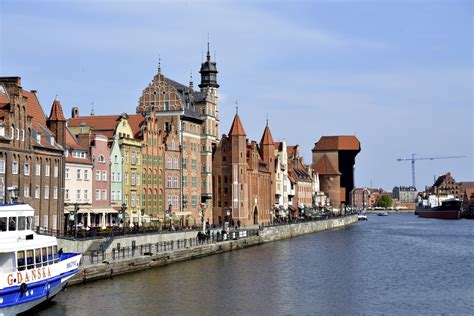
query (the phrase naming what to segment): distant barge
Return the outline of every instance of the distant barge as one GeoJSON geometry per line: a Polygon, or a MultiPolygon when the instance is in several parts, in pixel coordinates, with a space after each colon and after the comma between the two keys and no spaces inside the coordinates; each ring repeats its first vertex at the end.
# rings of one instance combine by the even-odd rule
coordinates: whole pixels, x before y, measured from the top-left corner
{"type": "Polygon", "coordinates": [[[423,218],[449,219],[460,219],[461,215],[462,207],[462,203],[458,200],[447,200],[442,202],[441,206],[430,208],[416,208],[415,214],[423,218]]]}

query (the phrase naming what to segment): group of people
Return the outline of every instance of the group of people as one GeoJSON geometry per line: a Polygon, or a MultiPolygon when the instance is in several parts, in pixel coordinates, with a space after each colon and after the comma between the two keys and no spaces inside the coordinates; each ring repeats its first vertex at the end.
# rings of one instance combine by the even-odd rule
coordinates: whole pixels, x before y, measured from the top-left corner
{"type": "Polygon", "coordinates": [[[228,238],[228,234],[229,234],[225,229],[219,230],[213,230],[212,232],[208,229],[205,233],[201,231],[200,230],[197,234],[197,239],[199,244],[209,243],[209,241],[215,242],[227,240],[228,238]]]}

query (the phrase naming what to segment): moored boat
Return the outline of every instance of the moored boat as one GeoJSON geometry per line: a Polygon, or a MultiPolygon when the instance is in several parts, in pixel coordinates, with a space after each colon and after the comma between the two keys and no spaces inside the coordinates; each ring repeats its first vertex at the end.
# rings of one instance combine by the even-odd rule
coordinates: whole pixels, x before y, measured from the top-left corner
{"type": "Polygon", "coordinates": [[[358,221],[367,221],[368,219],[367,215],[363,214],[358,214],[358,221]]]}
{"type": "Polygon", "coordinates": [[[58,249],[56,237],[37,234],[33,231],[34,208],[22,203],[0,205],[0,315],[13,315],[26,312],[41,303],[53,298],[62,289],[66,286],[68,281],[78,270],[82,254],[64,253],[58,249]]]}
{"type": "Polygon", "coordinates": [[[462,203],[458,200],[450,200],[443,201],[441,205],[436,207],[428,208],[418,208],[415,213],[417,215],[420,217],[425,218],[448,219],[460,219],[462,208],[462,203]]]}
{"type": "Polygon", "coordinates": [[[378,215],[376,216],[388,216],[388,212],[380,212],[376,214],[378,215]]]}

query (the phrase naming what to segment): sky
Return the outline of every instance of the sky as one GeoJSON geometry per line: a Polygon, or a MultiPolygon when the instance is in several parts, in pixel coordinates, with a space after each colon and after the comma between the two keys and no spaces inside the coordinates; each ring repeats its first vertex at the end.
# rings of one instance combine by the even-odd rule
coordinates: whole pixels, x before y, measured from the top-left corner
{"type": "Polygon", "coordinates": [[[24,89],[36,89],[46,114],[57,94],[69,118],[72,106],[78,106],[82,115],[89,114],[93,102],[96,115],[133,113],[143,90],[154,78],[160,57],[162,72],[169,78],[187,85],[192,75],[196,87],[200,80],[199,71],[209,38],[212,58],[217,61],[219,90],[220,134],[228,134],[238,101],[239,113],[249,139],[260,141],[268,117],[273,139],[299,145],[306,163],[311,163],[311,150],[322,135],[356,135],[363,147],[356,159],[355,182],[357,187],[381,187],[390,191],[395,185],[411,185],[411,163],[395,160],[416,153],[420,157],[464,155],[461,159],[420,160],[415,164],[418,190],[432,184],[434,177],[450,171],[457,181],[474,181],[474,137],[473,50],[474,6],[472,1],[407,1],[359,1],[355,0],[315,1],[48,1],[0,0],[0,76],[21,76],[24,89]]]}

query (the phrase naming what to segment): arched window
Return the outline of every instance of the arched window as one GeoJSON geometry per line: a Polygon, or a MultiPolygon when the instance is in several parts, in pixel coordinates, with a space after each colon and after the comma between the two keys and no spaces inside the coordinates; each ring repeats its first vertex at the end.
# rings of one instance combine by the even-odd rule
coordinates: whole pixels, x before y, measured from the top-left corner
{"type": "Polygon", "coordinates": [[[99,163],[105,163],[106,161],[105,157],[103,156],[105,155],[99,155],[98,160],[99,163]]]}

